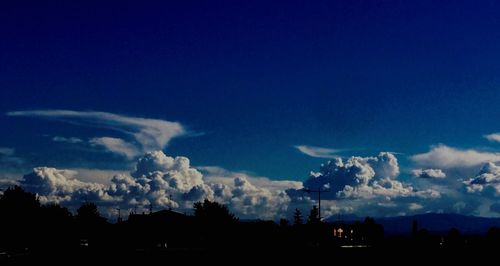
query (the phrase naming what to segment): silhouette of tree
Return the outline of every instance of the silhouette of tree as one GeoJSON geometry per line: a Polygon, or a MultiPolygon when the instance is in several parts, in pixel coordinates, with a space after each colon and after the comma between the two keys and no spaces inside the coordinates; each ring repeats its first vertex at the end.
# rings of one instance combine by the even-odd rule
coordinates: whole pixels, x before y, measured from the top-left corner
{"type": "Polygon", "coordinates": [[[362,225],[363,234],[367,243],[372,245],[376,244],[383,239],[384,235],[384,229],[382,225],[376,223],[374,219],[371,217],[366,217],[362,225]]]}
{"type": "Polygon", "coordinates": [[[225,205],[220,204],[216,202],[212,202],[206,199],[202,202],[198,202],[194,203],[195,217],[205,222],[214,223],[224,224],[237,222],[238,218],[232,213],[228,209],[225,205]]]}
{"type": "Polygon", "coordinates": [[[412,236],[415,238],[417,236],[418,232],[418,224],[417,220],[413,220],[412,225],[412,236]]]}
{"type": "Polygon", "coordinates": [[[44,223],[45,228],[48,228],[49,230],[60,231],[59,229],[62,229],[66,227],[70,227],[73,222],[73,216],[71,212],[65,207],[63,207],[57,204],[51,203],[41,207],[41,214],[42,218],[41,222],[44,223]]]}
{"type": "Polygon", "coordinates": [[[308,217],[307,223],[310,224],[319,224],[320,222],[319,211],[317,206],[315,204],[312,208],[308,217]]]}
{"type": "Polygon", "coordinates": [[[212,202],[206,199],[202,202],[196,202],[194,205],[194,210],[195,218],[198,224],[196,228],[200,230],[203,244],[208,248],[218,247],[219,248],[230,248],[237,239],[238,236],[235,232],[238,223],[238,219],[234,214],[229,211],[227,207],[216,202],[212,202]]]}
{"type": "Polygon", "coordinates": [[[92,203],[83,203],[77,210],[77,219],[92,219],[101,218],[101,216],[99,212],[96,204],[92,203]]]}
{"type": "Polygon", "coordinates": [[[416,239],[414,239],[414,244],[418,246],[419,247],[428,247],[432,246],[432,236],[430,231],[424,228],[420,229],[419,228],[416,239]]]}
{"type": "Polygon", "coordinates": [[[107,220],[103,217],[102,217],[98,210],[97,204],[93,203],[86,203],[88,202],[84,203],[78,208],[76,218],[80,223],[88,224],[90,225],[101,224],[105,222],[107,220]]]}
{"type": "Polygon", "coordinates": [[[302,225],[303,223],[303,219],[301,211],[299,209],[295,209],[293,217],[294,221],[294,225],[297,226],[302,225]]]}
{"type": "Polygon", "coordinates": [[[38,237],[40,230],[38,230],[40,214],[40,202],[35,194],[24,191],[20,186],[13,186],[15,187],[8,188],[0,198],[0,228],[5,229],[0,237],[0,245],[14,250],[18,250],[32,247],[36,245],[35,241],[40,238],[38,237]]]}
{"type": "Polygon", "coordinates": [[[448,233],[447,238],[445,244],[449,247],[458,247],[462,246],[463,243],[461,234],[459,230],[455,228],[451,228],[448,233]]]}
{"type": "Polygon", "coordinates": [[[307,235],[308,233],[307,241],[307,245],[310,247],[314,247],[316,248],[320,246],[323,238],[325,234],[322,232],[322,228],[321,223],[319,216],[319,211],[318,207],[314,205],[311,209],[309,215],[307,219],[307,235]]]}
{"type": "Polygon", "coordinates": [[[500,227],[492,227],[488,230],[487,235],[487,236],[492,237],[499,238],[500,240],[500,227]]]}
{"type": "Polygon", "coordinates": [[[54,203],[53,203],[42,206],[42,211],[44,214],[44,216],[47,216],[54,220],[67,220],[72,218],[72,213],[66,208],[54,203]]]}
{"type": "Polygon", "coordinates": [[[95,248],[101,245],[105,245],[105,235],[106,227],[107,223],[105,218],[101,216],[95,203],[84,203],[78,208],[76,218],[76,225],[78,229],[78,234],[81,241],[85,241],[88,246],[95,248]]]}
{"type": "Polygon", "coordinates": [[[40,232],[40,238],[43,243],[39,243],[39,249],[52,249],[56,248],[59,250],[74,247],[75,242],[74,240],[75,232],[73,215],[68,209],[57,204],[49,204],[41,207],[41,217],[39,221],[39,227],[44,228],[40,232]]]}
{"type": "Polygon", "coordinates": [[[16,211],[25,213],[34,211],[40,208],[40,203],[36,195],[32,193],[24,191],[20,186],[13,186],[15,187],[8,188],[0,198],[0,207],[2,211],[16,211]]]}
{"type": "Polygon", "coordinates": [[[497,244],[500,243],[500,227],[491,227],[488,231],[487,233],[486,240],[488,243],[490,247],[495,245],[499,245],[497,244]]]}

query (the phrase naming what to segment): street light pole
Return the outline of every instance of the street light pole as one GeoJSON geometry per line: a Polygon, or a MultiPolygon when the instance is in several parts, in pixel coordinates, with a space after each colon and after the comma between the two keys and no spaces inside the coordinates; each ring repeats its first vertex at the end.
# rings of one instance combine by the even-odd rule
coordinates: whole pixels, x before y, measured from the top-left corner
{"type": "Polygon", "coordinates": [[[321,222],[321,193],[324,192],[328,192],[331,190],[327,189],[319,189],[315,190],[309,189],[304,189],[305,192],[310,193],[318,193],[318,217],[321,222]]]}

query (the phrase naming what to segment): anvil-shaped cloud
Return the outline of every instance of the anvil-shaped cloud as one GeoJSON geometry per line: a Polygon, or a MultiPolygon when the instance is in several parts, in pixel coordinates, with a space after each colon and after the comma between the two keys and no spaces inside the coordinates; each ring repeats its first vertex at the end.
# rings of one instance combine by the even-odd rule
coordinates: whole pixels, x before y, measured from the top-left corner
{"type": "Polygon", "coordinates": [[[120,138],[104,136],[105,137],[97,137],[90,140],[90,144],[101,146],[111,152],[123,155],[129,158],[132,158],[145,152],[162,149],[174,138],[186,134],[186,130],[180,123],[157,119],[134,117],[105,112],[85,111],[59,110],[28,110],[26,111],[15,111],[6,113],[9,116],[18,116],[51,119],[82,126],[88,126],[108,129],[120,132],[132,137],[133,141],[128,141],[120,138]]]}

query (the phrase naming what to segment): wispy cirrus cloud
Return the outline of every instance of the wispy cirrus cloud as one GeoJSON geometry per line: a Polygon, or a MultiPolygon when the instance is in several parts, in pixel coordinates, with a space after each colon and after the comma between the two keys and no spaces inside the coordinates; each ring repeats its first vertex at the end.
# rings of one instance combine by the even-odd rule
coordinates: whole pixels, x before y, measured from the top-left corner
{"type": "Polygon", "coordinates": [[[111,152],[126,156],[127,158],[131,159],[140,154],[140,152],[138,148],[130,143],[127,142],[122,139],[118,138],[108,137],[100,137],[98,138],[94,138],[89,141],[90,144],[94,146],[102,146],[107,150],[111,152]]]}
{"type": "Polygon", "coordinates": [[[15,153],[15,149],[6,147],[0,147],[0,165],[13,166],[18,166],[24,163],[24,160],[21,158],[16,156],[15,153]]]}
{"type": "Polygon", "coordinates": [[[0,148],[0,155],[11,156],[15,153],[15,150],[13,148],[1,147],[0,148]]]}
{"type": "Polygon", "coordinates": [[[319,158],[334,159],[340,157],[336,154],[342,151],[343,150],[329,148],[313,146],[303,145],[295,145],[297,146],[293,146],[302,153],[311,157],[319,158]]]}
{"type": "Polygon", "coordinates": [[[25,111],[15,111],[6,113],[8,116],[21,117],[31,117],[47,119],[51,119],[82,126],[95,127],[108,129],[123,133],[128,136],[132,137],[133,141],[129,141],[119,138],[106,136],[102,137],[94,138],[91,143],[105,147],[108,151],[127,156],[130,158],[140,153],[154,150],[163,149],[173,138],[184,135],[187,133],[184,127],[180,123],[157,119],[126,116],[107,112],[85,111],[59,110],[29,110],[25,111]]]}
{"type": "Polygon", "coordinates": [[[83,141],[82,139],[75,137],[68,137],[54,136],[53,138],[52,136],[52,141],[57,142],[71,143],[74,144],[78,143],[82,143],[83,141]]]}

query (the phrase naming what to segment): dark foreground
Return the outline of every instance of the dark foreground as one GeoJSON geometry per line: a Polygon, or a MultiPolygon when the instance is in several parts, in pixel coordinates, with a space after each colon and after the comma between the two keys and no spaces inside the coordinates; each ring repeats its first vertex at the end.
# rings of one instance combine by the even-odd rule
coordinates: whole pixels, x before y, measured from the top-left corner
{"type": "Polygon", "coordinates": [[[495,248],[489,249],[464,248],[456,250],[440,249],[415,249],[404,247],[397,248],[346,248],[329,250],[325,249],[311,249],[301,250],[295,249],[257,250],[253,249],[245,250],[219,249],[205,250],[188,250],[184,249],[174,250],[121,252],[116,250],[102,251],[80,250],[64,251],[28,252],[7,255],[3,254],[0,259],[0,265],[90,265],[95,264],[100,265],[104,264],[117,265],[147,265],[158,264],[165,265],[184,264],[233,265],[266,265],[272,264],[282,265],[291,263],[309,265],[313,263],[324,263],[328,265],[340,263],[368,263],[376,265],[380,263],[392,265],[413,265],[417,263],[433,264],[438,263],[442,264],[471,262],[476,263],[481,262],[496,261],[495,248]]]}
{"type": "Polygon", "coordinates": [[[326,223],[320,219],[314,206],[305,223],[297,211],[293,222],[283,219],[278,223],[271,221],[241,221],[220,204],[208,201],[195,204],[193,215],[167,210],[139,214],[131,213],[126,220],[121,218],[115,223],[110,223],[99,215],[96,204],[84,203],[74,215],[59,205],[41,205],[36,196],[16,187],[6,191],[0,198],[0,229],[0,265],[82,265],[101,264],[120,265],[124,264],[147,265],[156,263],[172,265],[176,262],[187,264],[199,262],[210,265],[230,264],[235,265],[257,264],[262,266],[276,261],[278,265],[303,263],[308,265],[317,261],[334,262],[338,261],[395,264],[432,263],[441,262],[447,264],[451,261],[480,261],[496,256],[500,246],[500,228],[491,228],[486,235],[466,235],[453,228],[445,232],[432,232],[420,227],[416,221],[408,223],[408,235],[390,236],[384,234],[384,227],[368,216],[364,221],[326,223]]]}

